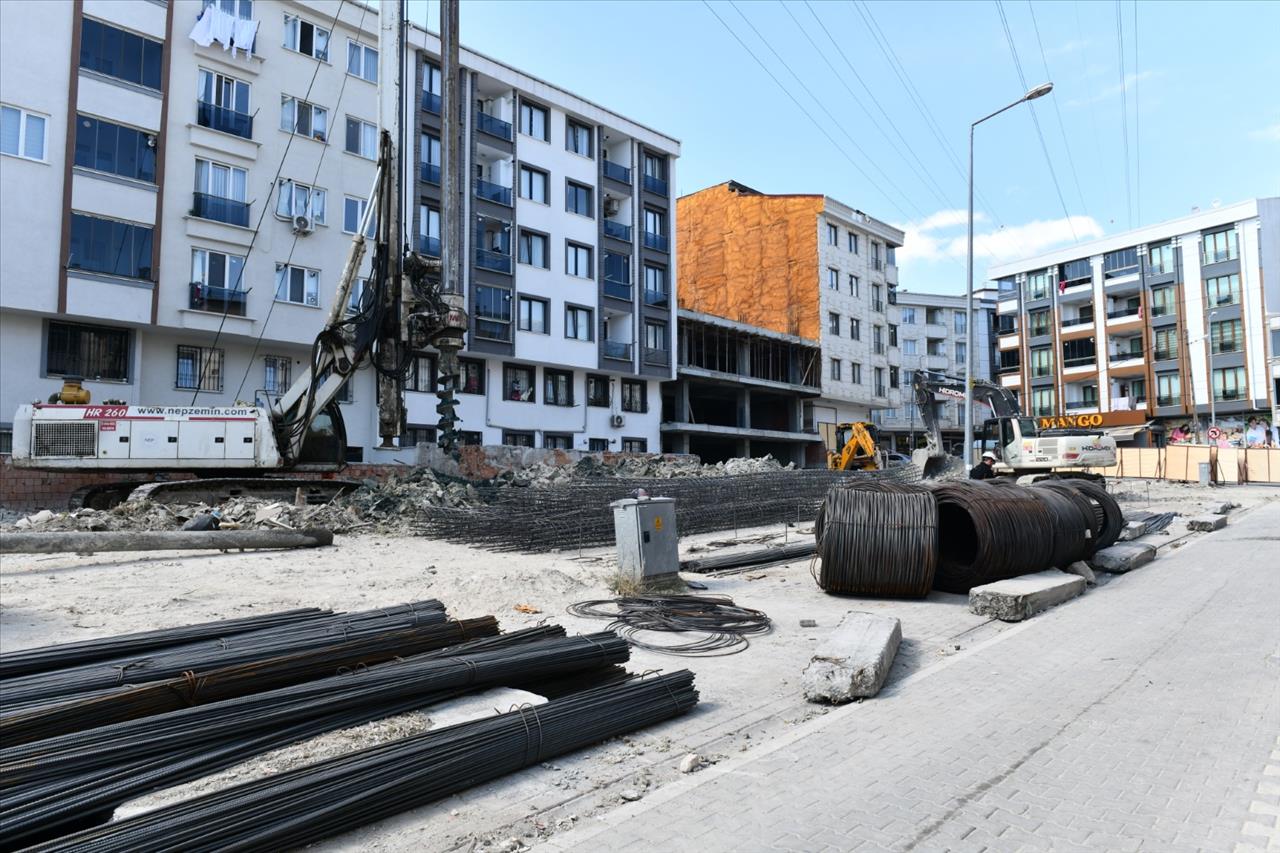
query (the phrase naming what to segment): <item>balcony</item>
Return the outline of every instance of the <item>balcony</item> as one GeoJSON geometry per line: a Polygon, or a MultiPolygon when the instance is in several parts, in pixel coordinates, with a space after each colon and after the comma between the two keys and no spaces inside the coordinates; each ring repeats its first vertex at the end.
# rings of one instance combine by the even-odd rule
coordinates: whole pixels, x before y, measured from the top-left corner
{"type": "Polygon", "coordinates": [[[1138,318],[1141,313],[1141,309],[1140,306],[1127,307],[1106,312],[1108,320],[1126,318],[1138,318]]]}
{"type": "Polygon", "coordinates": [[[666,291],[646,289],[644,293],[644,301],[646,305],[658,307],[668,307],[669,303],[669,295],[666,291]]]}
{"type": "Polygon", "coordinates": [[[1206,246],[1202,253],[1203,264],[1205,265],[1237,259],[1238,255],[1235,249],[1229,247],[1221,249],[1215,249],[1211,250],[1206,246]]]}
{"type": "Polygon", "coordinates": [[[642,183],[644,190],[650,192],[666,197],[668,194],[668,184],[666,180],[649,174],[644,174],[642,183]]]}
{"type": "Polygon", "coordinates": [[[1242,389],[1223,389],[1214,392],[1214,400],[1218,402],[1229,402],[1247,399],[1249,395],[1242,389]]]}
{"type": "Polygon", "coordinates": [[[1157,406],[1176,406],[1181,405],[1180,394],[1175,394],[1173,395],[1158,395],[1156,399],[1157,406]]]}
{"type": "Polygon", "coordinates": [[[875,299],[872,303],[872,307],[874,311],[881,312],[885,311],[885,303],[879,299],[875,299]]]}
{"type": "Polygon", "coordinates": [[[512,124],[482,112],[476,112],[476,129],[491,136],[508,141],[512,141],[512,124]]]}
{"type": "Polygon", "coordinates": [[[1098,400],[1071,400],[1065,402],[1065,409],[1068,411],[1074,411],[1084,409],[1098,408],[1098,400]]]}
{"type": "Polygon", "coordinates": [[[437,236],[419,235],[418,242],[418,251],[425,255],[433,257],[441,257],[441,239],[437,236]]]}
{"type": "Polygon", "coordinates": [[[884,264],[882,259],[878,257],[872,257],[872,268],[877,271],[882,271],[884,267],[884,264]]]}
{"type": "MultiPolygon", "coordinates": [[[[884,355],[886,352],[886,348],[883,342],[877,342],[873,344],[873,350],[874,354],[879,355],[884,355]]],[[[930,353],[930,355],[938,355],[934,353],[930,353]]]]}
{"type": "Polygon", "coordinates": [[[210,286],[197,282],[191,282],[189,293],[189,308],[193,310],[213,312],[226,315],[242,317],[246,315],[246,300],[247,292],[237,289],[210,286]]]}
{"type": "Polygon", "coordinates": [[[607,296],[628,301],[632,300],[632,291],[630,282],[611,278],[607,274],[604,281],[604,292],[607,296]]]}
{"type": "Polygon", "coordinates": [[[1159,361],[1174,360],[1178,358],[1177,349],[1171,349],[1157,348],[1153,350],[1153,359],[1159,361]]]}
{"type": "Polygon", "coordinates": [[[996,372],[999,374],[1005,374],[1018,372],[1020,369],[1020,363],[1016,363],[1006,364],[1002,363],[997,366],[996,372]]]}
{"type": "Polygon", "coordinates": [[[423,92],[422,101],[422,110],[439,115],[442,110],[442,99],[441,95],[430,92],[423,92]]]}
{"type": "Polygon", "coordinates": [[[632,231],[631,226],[611,220],[605,219],[603,222],[603,229],[606,236],[629,242],[631,238],[632,231]]]}
{"type": "Polygon", "coordinates": [[[191,215],[197,217],[243,227],[249,227],[249,207],[248,203],[195,191],[191,215]]]}
{"type": "Polygon", "coordinates": [[[232,109],[203,101],[198,101],[198,124],[204,127],[238,136],[250,140],[252,136],[253,115],[238,112],[232,109]]]}
{"type": "Polygon", "coordinates": [[[874,391],[874,396],[879,397],[887,397],[887,392],[885,385],[876,385],[874,391]]]}
{"type": "Polygon", "coordinates": [[[437,164],[427,163],[420,163],[420,180],[424,182],[439,185],[441,182],[441,166],[437,164]]]}
{"type": "Polygon", "coordinates": [[[629,185],[631,184],[631,170],[605,158],[603,162],[603,172],[604,176],[629,185]]]}
{"type": "Polygon", "coordinates": [[[477,337],[493,340],[507,342],[511,342],[511,323],[509,318],[488,319],[483,315],[477,315],[475,332],[477,337]]]}
{"type": "MultiPolygon", "coordinates": [[[[1073,318],[1062,318],[1061,326],[1064,331],[1073,328],[1090,326],[1094,324],[1094,318],[1091,316],[1081,316],[1073,318]]],[[[1048,329],[1046,328],[1039,334],[1048,334],[1048,329]]]]}
{"type": "Polygon", "coordinates": [[[1063,360],[1063,364],[1064,368],[1068,369],[1094,365],[1096,362],[1096,355],[1087,355],[1063,360]]]}
{"type": "Polygon", "coordinates": [[[499,185],[480,179],[475,179],[475,196],[508,207],[512,206],[512,192],[510,188],[499,185]]]}
{"type": "Polygon", "coordinates": [[[652,249],[663,252],[668,252],[669,241],[666,235],[657,234],[645,231],[643,243],[646,248],[652,249]]]}
{"type": "Polygon", "coordinates": [[[604,357],[612,359],[627,361],[631,361],[631,344],[609,340],[605,340],[601,342],[604,357]]]}
{"type": "Polygon", "coordinates": [[[510,255],[498,252],[476,248],[476,266],[485,269],[510,274],[512,269],[512,260],[510,255]]]}
{"type": "Polygon", "coordinates": [[[668,366],[670,362],[670,355],[668,351],[664,349],[656,349],[645,347],[643,354],[643,360],[645,364],[659,366],[668,366]]]}

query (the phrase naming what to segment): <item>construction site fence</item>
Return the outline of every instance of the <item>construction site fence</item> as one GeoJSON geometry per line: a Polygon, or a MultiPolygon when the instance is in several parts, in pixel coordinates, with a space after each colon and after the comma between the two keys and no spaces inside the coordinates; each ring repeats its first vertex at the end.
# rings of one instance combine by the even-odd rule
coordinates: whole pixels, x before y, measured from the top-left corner
{"type": "Polygon", "coordinates": [[[1210,481],[1222,484],[1280,484],[1280,448],[1224,448],[1207,445],[1178,444],[1157,448],[1119,448],[1116,466],[1093,468],[1089,471],[1110,478],[1137,478],[1189,482],[1198,482],[1201,478],[1201,464],[1208,464],[1210,481]]]}
{"type": "Polygon", "coordinates": [[[828,490],[834,486],[869,480],[911,482],[921,479],[920,469],[910,464],[879,471],[853,472],[805,469],[731,476],[671,478],[617,478],[577,479],[543,486],[478,488],[483,505],[460,508],[433,508],[426,511],[421,532],[426,535],[496,551],[549,552],[612,544],[615,539],[612,502],[644,491],[649,497],[670,497],[676,500],[677,529],[681,535],[723,531],[771,524],[812,522],[828,490]]]}

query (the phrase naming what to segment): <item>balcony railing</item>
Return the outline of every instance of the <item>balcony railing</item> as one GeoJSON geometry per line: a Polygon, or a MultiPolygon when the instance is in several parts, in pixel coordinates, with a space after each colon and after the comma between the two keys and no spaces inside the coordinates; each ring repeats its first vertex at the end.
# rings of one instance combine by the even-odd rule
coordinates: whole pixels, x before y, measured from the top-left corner
{"type": "Polygon", "coordinates": [[[632,300],[632,291],[630,283],[626,281],[612,279],[606,276],[604,283],[604,291],[605,295],[628,301],[632,300]]]}
{"type": "Polygon", "coordinates": [[[1012,364],[1000,364],[997,368],[997,373],[1002,374],[1012,373],[1020,370],[1020,364],[1016,363],[1012,364]]]}
{"type": "Polygon", "coordinates": [[[670,364],[670,355],[668,351],[664,349],[657,349],[646,347],[644,350],[643,359],[645,364],[653,365],[666,366],[670,364]]]}
{"type": "Polygon", "coordinates": [[[437,164],[427,163],[420,163],[420,179],[424,182],[435,184],[441,184],[441,166],[437,164]]]}
{"type": "Polygon", "coordinates": [[[1107,312],[1108,319],[1115,319],[1132,316],[1135,317],[1139,315],[1141,307],[1127,307],[1107,312]]]}
{"type": "Polygon", "coordinates": [[[441,257],[441,239],[435,236],[419,235],[418,242],[418,248],[420,253],[434,257],[441,257]]]}
{"type": "Polygon", "coordinates": [[[604,176],[629,185],[631,184],[631,170],[624,166],[618,164],[606,159],[603,162],[603,172],[604,176]]]}
{"type": "MultiPolygon", "coordinates": [[[[1062,329],[1071,328],[1076,326],[1091,325],[1095,322],[1092,316],[1087,317],[1065,318],[1062,321],[1062,329]]],[[[1047,327],[1041,334],[1048,334],[1047,327]]]]}
{"type": "Polygon", "coordinates": [[[1241,342],[1234,340],[1222,340],[1211,344],[1211,353],[1216,354],[1238,352],[1242,350],[1242,346],[1241,342]]]}
{"type": "Polygon", "coordinates": [[[191,282],[189,294],[189,309],[214,312],[235,316],[246,316],[246,292],[238,289],[211,286],[196,282],[191,282]]]}
{"type": "Polygon", "coordinates": [[[511,188],[499,185],[480,179],[475,179],[475,194],[479,198],[507,206],[512,206],[512,193],[511,188]]]}
{"type": "Polygon", "coordinates": [[[202,101],[198,101],[198,125],[248,139],[252,139],[252,131],[253,119],[252,115],[238,112],[233,109],[202,101]]]}
{"type": "Polygon", "coordinates": [[[222,222],[247,228],[249,224],[249,207],[247,203],[231,199],[199,192],[195,192],[191,214],[196,217],[222,222]]]}
{"type": "Polygon", "coordinates": [[[1078,367],[1096,363],[1096,355],[1090,355],[1073,358],[1063,360],[1063,366],[1067,368],[1078,367]]]}
{"type": "Polygon", "coordinates": [[[668,184],[666,180],[646,173],[643,177],[643,190],[664,196],[668,196],[668,184]]]}
{"type": "Polygon", "coordinates": [[[1032,367],[1031,372],[1032,378],[1043,378],[1052,376],[1053,372],[1052,367],[1032,367]]]}
{"type": "Polygon", "coordinates": [[[1176,316],[1177,312],[1176,306],[1168,305],[1170,306],[1153,305],[1151,312],[1152,317],[1176,316]]]}
{"type": "Polygon", "coordinates": [[[626,241],[631,241],[631,226],[606,219],[604,219],[603,226],[605,235],[618,239],[626,241]]]}
{"type": "Polygon", "coordinates": [[[881,312],[885,311],[884,301],[876,299],[878,300],[873,300],[872,306],[874,311],[881,312]]]}
{"type": "Polygon", "coordinates": [[[1241,389],[1224,389],[1215,391],[1214,396],[1215,401],[1234,401],[1248,398],[1246,392],[1241,389]]]}
{"type": "Polygon", "coordinates": [[[481,268],[510,274],[512,267],[511,255],[478,248],[476,248],[476,265],[481,268]]]}
{"type": "Polygon", "coordinates": [[[442,109],[442,96],[431,92],[423,92],[422,99],[422,107],[425,111],[439,115],[442,109]]]}
{"type": "Polygon", "coordinates": [[[602,345],[603,353],[606,358],[629,361],[631,358],[631,345],[628,343],[619,342],[608,340],[603,340],[602,345]]]}
{"type": "Polygon", "coordinates": [[[887,392],[885,385],[876,385],[875,388],[874,395],[877,397],[887,397],[887,392]]]}
{"type": "MultiPolygon", "coordinates": [[[[884,355],[886,351],[885,345],[881,342],[873,343],[873,350],[875,354],[880,355],[884,355]]],[[[946,354],[939,353],[938,355],[944,355],[946,354]]]]}
{"type": "Polygon", "coordinates": [[[1173,406],[1180,405],[1180,394],[1175,394],[1173,395],[1157,395],[1156,402],[1158,406],[1173,406]]]}
{"type": "Polygon", "coordinates": [[[666,291],[646,289],[644,293],[644,301],[646,305],[662,307],[667,307],[669,303],[669,295],[666,291]]]}
{"type": "Polygon", "coordinates": [[[512,124],[483,112],[476,112],[476,128],[480,131],[492,136],[508,141],[512,140],[512,124]]]}
{"type": "Polygon", "coordinates": [[[1065,409],[1069,411],[1090,408],[1094,408],[1098,406],[1097,400],[1075,400],[1065,402],[1065,409]]]}
{"type": "Polygon", "coordinates": [[[511,338],[511,324],[509,320],[496,320],[477,317],[476,322],[476,335],[486,339],[510,342],[511,338]]]}
{"type": "Polygon", "coordinates": [[[668,251],[669,242],[667,236],[646,231],[644,234],[644,247],[664,252],[668,251]]]}
{"type": "Polygon", "coordinates": [[[1033,415],[1041,417],[1046,417],[1053,416],[1055,411],[1052,406],[1041,406],[1037,407],[1033,407],[1033,415]]]}
{"type": "Polygon", "coordinates": [[[1153,359],[1158,361],[1171,360],[1177,359],[1178,355],[1176,350],[1157,348],[1153,350],[1153,359]]]}
{"type": "Polygon", "coordinates": [[[1235,259],[1239,256],[1230,248],[1218,250],[1208,250],[1207,248],[1202,252],[1204,264],[1210,264],[1235,259]]]}

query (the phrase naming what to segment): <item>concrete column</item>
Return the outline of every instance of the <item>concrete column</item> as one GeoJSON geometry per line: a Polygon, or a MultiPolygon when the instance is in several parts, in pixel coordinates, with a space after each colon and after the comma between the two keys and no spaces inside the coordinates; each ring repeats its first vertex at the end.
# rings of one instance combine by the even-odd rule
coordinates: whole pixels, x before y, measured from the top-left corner
{"type": "Polygon", "coordinates": [[[690,422],[689,384],[688,380],[681,380],[677,382],[675,394],[675,409],[674,414],[676,422],[690,422]]]}
{"type": "Polygon", "coordinates": [[[750,428],[750,389],[744,388],[739,391],[739,400],[738,413],[739,417],[738,426],[744,428],[750,428]]]}

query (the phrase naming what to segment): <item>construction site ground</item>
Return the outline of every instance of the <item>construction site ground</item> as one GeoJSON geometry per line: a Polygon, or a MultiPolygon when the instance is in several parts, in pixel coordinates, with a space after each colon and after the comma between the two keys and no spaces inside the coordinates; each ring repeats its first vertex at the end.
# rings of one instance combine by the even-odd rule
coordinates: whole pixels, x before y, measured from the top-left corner
{"type": "MultiPolygon", "coordinates": [[[[888,682],[889,686],[984,649],[1013,626],[970,614],[965,596],[934,593],[922,602],[825,596],[816,586],[807,560],[725,576],[684,576],[772,616],[776,629],[736,656],[680,658],[635,650],[631,670],[692,668],[702,700],[694,714],[552,762],[318,845],[319,849],[406,850],[518,850],[567,832],[566,842],[609,826],[610,814],[629,815],[664,786],[696,784],[695,776],[775,751],[832,709],[803,701],[800,674],[816,646],[851,609],[890,614],[902,620],[903,641],[888,682]],[[700,755],[703,768],[686,777],[679,767],[689,753],[700,755]]],[[[508,629],[554,620],[573,633],[602,630],[606,623],[572,617],[564,609],[576,601],[609,597],[616,564],[610,548],[535,555],[497,554],[412,535],[341,535],[330,548],[305,551],[210,554],[198,553],[6,556],[0,569],[0,642],[6,650],[305,606],[350,610],[435,597],[460,618],[494,613],[508,629]]],[[[1218,488],[1129,480],[1112,486],[1124,509],[1180,512],[1168,531],[1148,538],[1165,557],[1209,534],[1187,534],[1185,520],[1235,502],[1234,518],[1280,498],[1275,488],[1243,486],[1218,488]]],[[[133,807],[159,804],[427,728],[442,708],[326,736],[149,798],[133,807]]],[[[682,537],[681,556],[704,556],[810,537],[811,524],[778,526],[682,537]]],[[[1052,621],[1072,607],[1088,608],[1113,585],[1138,583],[1142,573],[1159,571],[1160,559],[1132,576],[1105,577],[1079,601],[1034,618],[1052,621]]],[[[582,849],[613,849],[607,834],[586,842],[582,849]]],[[[1213,562],[1211,542],[1196,546],[1200,561],[1213,562]]],[[[1259,552],[1271,554],[1275,545],[1257,542],[1259,552]]],[[[493,696],[495,706],[521,697],[493,696]]],[[[748,837],[736,849],[755,849],[748,837]]]]}

